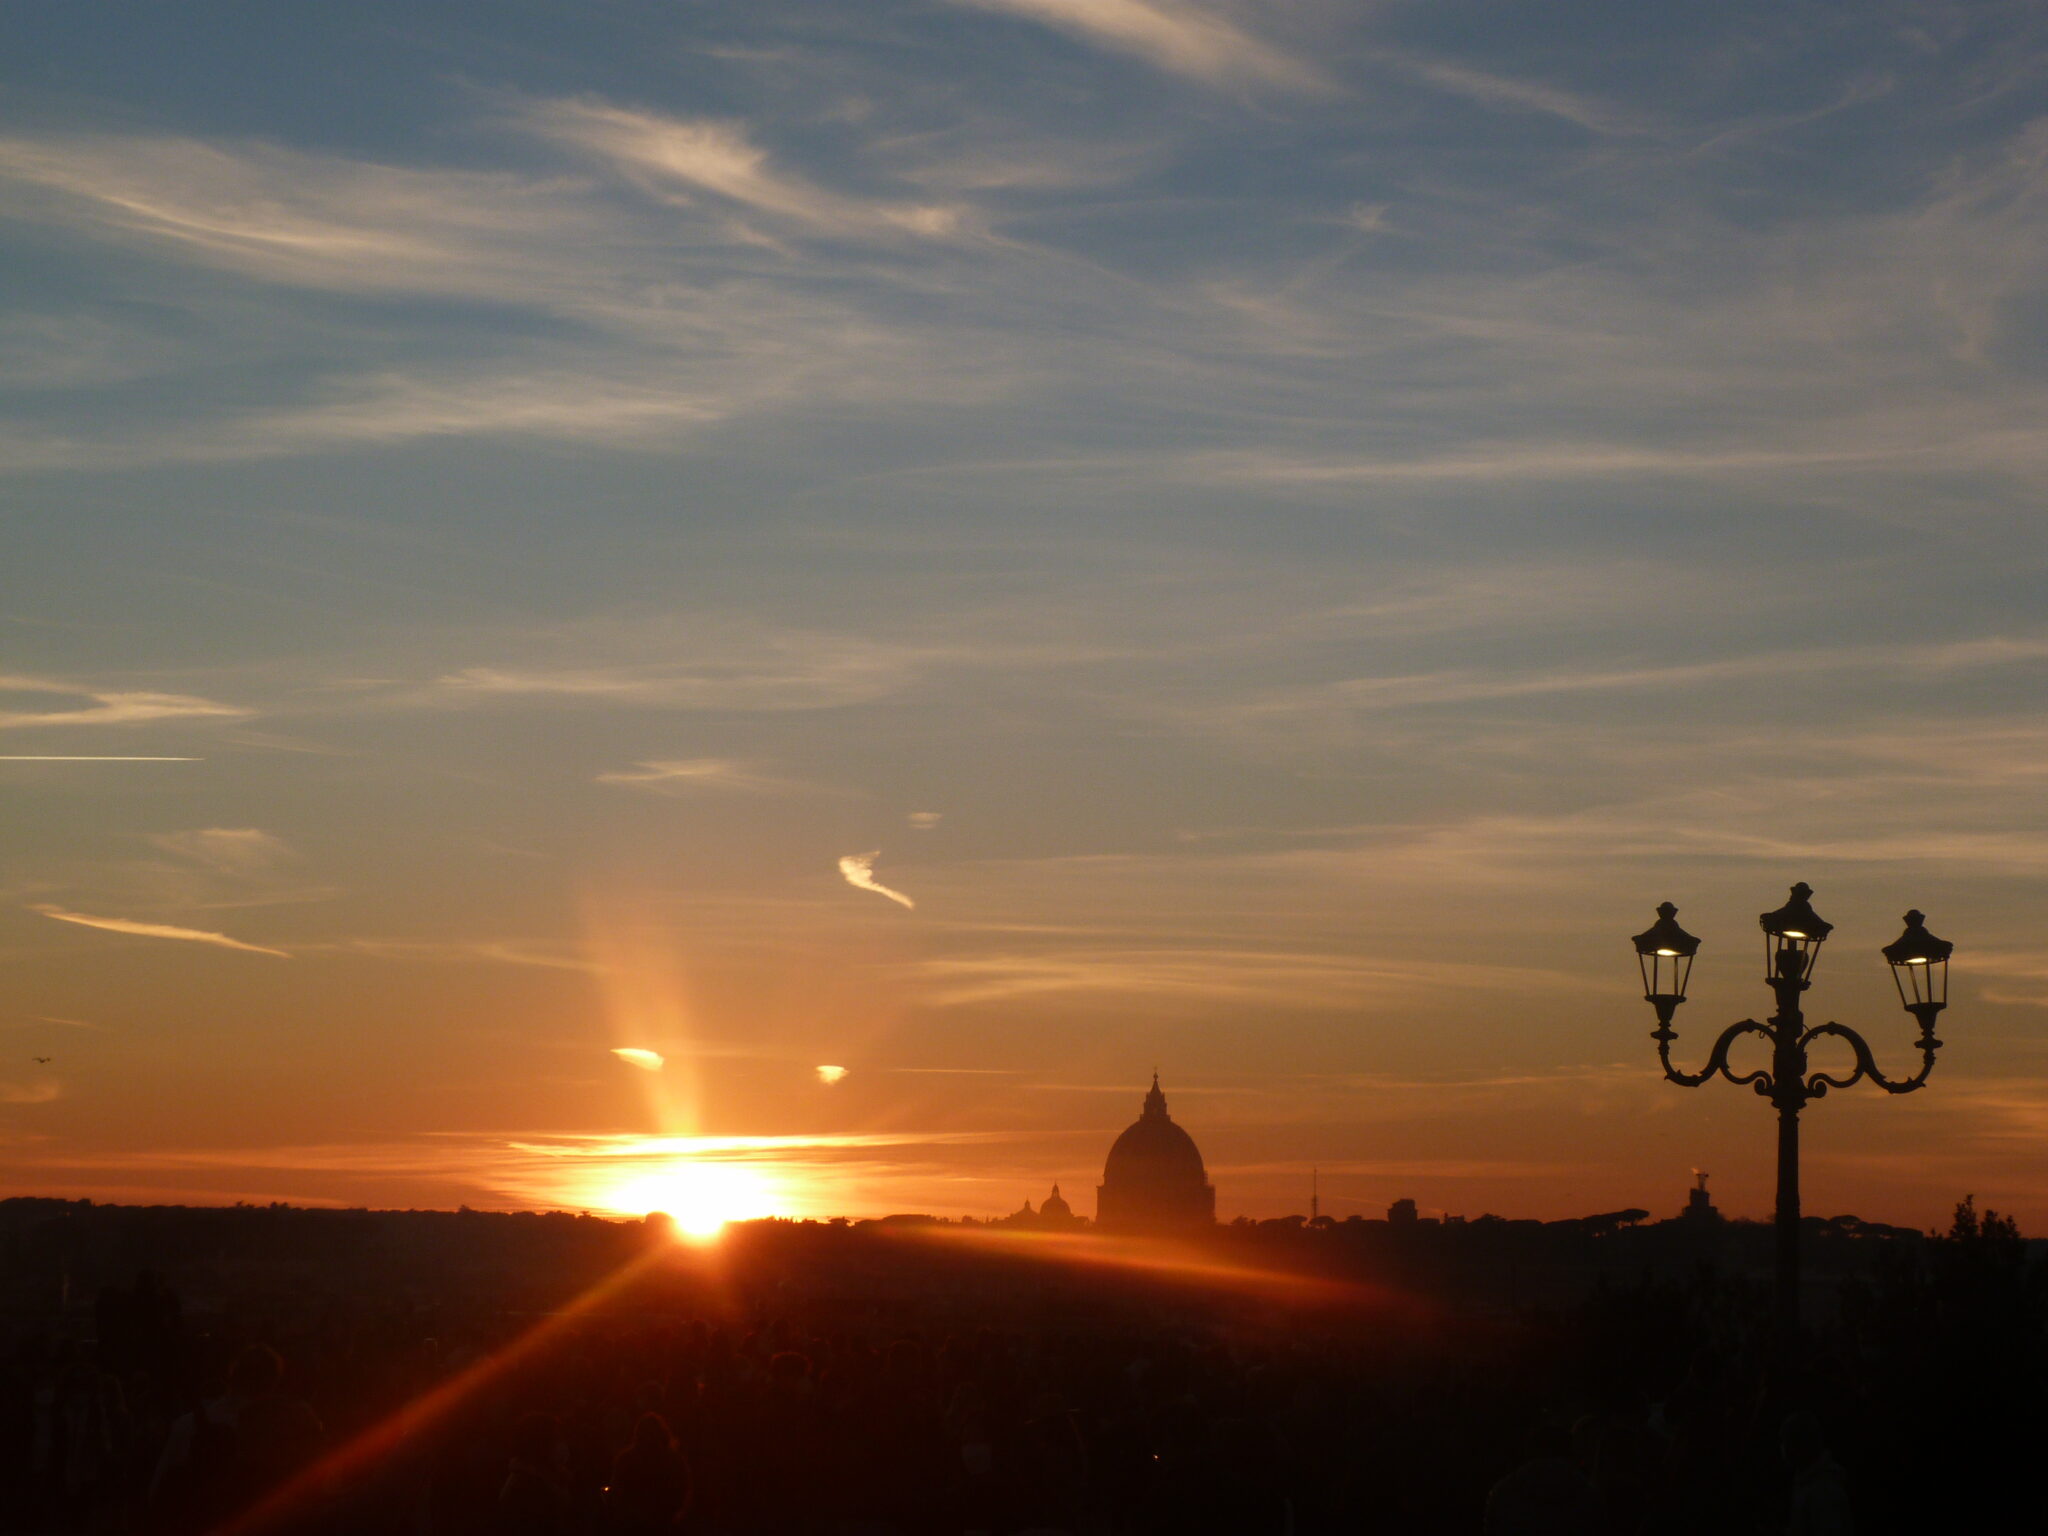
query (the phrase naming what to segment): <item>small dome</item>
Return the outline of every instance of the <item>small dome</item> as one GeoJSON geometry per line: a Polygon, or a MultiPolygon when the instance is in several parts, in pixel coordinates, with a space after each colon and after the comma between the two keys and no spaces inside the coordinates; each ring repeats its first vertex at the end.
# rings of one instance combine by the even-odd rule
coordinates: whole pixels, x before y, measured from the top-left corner
{"type": "Polygon", "coordinates": [[[1039,1214],[1043,1218],[1068,1219],[1073,1214],[1070,1206],[1061,1195],[1056,1183],[1050,1194],[1041,1206],[1039,1214]]]}

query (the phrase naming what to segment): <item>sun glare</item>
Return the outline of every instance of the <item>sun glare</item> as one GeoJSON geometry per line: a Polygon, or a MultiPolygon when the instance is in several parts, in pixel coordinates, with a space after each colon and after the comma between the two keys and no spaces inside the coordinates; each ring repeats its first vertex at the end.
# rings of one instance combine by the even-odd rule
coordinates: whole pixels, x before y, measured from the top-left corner
{"type": "Polygon", "coordinates": [[[770,1179],[759,1169],[746,1163],[720,1160],[685,1160],[632,1175],[607,1191],[604,1206],[619,1213],[640,1216],[657,1211],[669,1214],[684,1235],[697,1238],[714,1236],[729,1222],[772,1214],[775,1194],[770,1179]]]}

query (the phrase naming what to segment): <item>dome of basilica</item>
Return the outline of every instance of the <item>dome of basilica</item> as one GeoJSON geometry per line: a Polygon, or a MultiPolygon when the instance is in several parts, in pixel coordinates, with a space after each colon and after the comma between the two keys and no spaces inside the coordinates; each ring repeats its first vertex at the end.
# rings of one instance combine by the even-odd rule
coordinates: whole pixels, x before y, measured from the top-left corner
{"type": "Polygon", "coordinates": [[[1117,1138],[1106,1159],[1103,1182],[1098,1191],[1097,1224],[1108,1230],[1143,1231],[1183,1230],[1213,1225],[1215,1196],[1198,1149],[1190,1135],[1169,1117],[1156,1072],[1140,1117],[1117,1138]]]}

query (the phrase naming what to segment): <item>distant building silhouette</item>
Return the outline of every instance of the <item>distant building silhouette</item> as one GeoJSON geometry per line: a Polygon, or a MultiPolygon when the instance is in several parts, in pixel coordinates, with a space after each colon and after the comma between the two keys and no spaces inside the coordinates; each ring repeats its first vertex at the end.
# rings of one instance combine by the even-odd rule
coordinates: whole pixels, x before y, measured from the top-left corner
{"type": "Polygon", "coordinates": [[[1718,1222],[1722,1219],[1719,1211],[1713,1205],[1706,1189],[1708,1174],[1695,1168],[1695,1186],[1689,1191],[1687,1204],[1679,1219],[1690,1223],[1706,1225],[1718,1222]]]}
{"type": "Polygon", "coordinates": [[[1197,1230],[1213,1226],[1215,1219],[1215,1192],[1207,1177],[1201,1155],[1190,1135],[1170,1118],[1156,1072],[1140,1117],[1119,1136],[1108,1154],[1102,1184],[1098,1187],[1097,1224],[1107,1231],[1154,1233],[1197,1230]]]}
{"type": "Polygon", "coordinates": [[[996,1220],[997,1225],[1044,1230],[1069,1230],[1086,1225],[1085,1220],[1074,1213],[1070,1205],[1061,1195],[1059,1187],[1056,1182],[1045,1201],[1035,1211],[1027,1198],[1019,1210],[996,1220]]]}

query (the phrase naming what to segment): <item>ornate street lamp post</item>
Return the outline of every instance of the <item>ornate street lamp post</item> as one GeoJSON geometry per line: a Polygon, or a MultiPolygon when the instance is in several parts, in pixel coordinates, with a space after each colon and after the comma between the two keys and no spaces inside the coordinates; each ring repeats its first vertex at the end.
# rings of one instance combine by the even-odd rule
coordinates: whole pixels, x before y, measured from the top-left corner
{"type": "Polygon", "coordinates": [[[1941,1041],[1934,1037],[1934,1022],[1946,1005],[1948,963],[1953,945],[1928,933],[1919,910],[1907,912],[1902,937],[1880,951],[1891,967],[1902,1005],[1918,1021],[1922,1065],[1912,1077],[1894,1081],[1879,1071],[1866,1040],[1854,1030],[1834,1022],[1806,1026],[1799,997],[1808,988],[1818,953],[1833,927],[1810,906],[1811,888],[1800,882],[1784,907],[1761,915],[1767,982],[1775,994],[1776,1009],[1767,1024],[1745,1019],[1722,1030],[1700,1072],[1680,1071],[1670,1060],[1675,1010],[1682,1003],[1699,940],[1677,926],[1675,906],[1667,902],[1657,909],[1658,921],[1633,939],[1647,999],[1656,1011],[1659,1058],[1668,1081],[1695,1088],[1718,1074],[1738,1085],[1750,1084],[1777,1109],[1779,1117],[1776,1217],[1776,1281],[1778,1326],[1785,1342],[1797,1335],[1799,1302],[1799,1115],[1808,1101],[1867,1078],[1892,1095],[1912,1092],[1928,1081],[1941,1041]],[[1845,1077],[1809,1069],[1808,1047],[1823,1036],[1844,1040],[1854,1057],[1854,1071],[1845,1077]],[[1745,1035],[1756,1035],[1771,1047],[1770,1066],[1740,1073],[1729,1064],[1730,1049],[1745,1035]]]}

